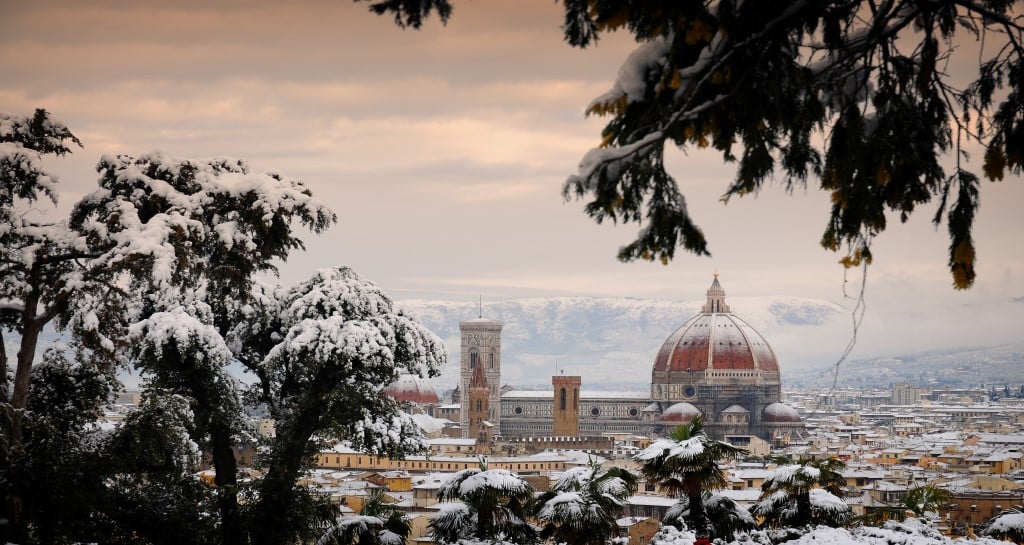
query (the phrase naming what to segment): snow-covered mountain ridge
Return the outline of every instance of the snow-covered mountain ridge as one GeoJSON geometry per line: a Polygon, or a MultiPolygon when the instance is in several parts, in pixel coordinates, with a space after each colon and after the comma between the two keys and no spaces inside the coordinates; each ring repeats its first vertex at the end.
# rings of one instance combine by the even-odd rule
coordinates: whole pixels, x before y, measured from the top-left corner
{"type": "MultiPolygon", "coordinates": [[[[557,297],[507,300],[482,303],[421,300],[403,300],[398,305],[420,320],[448,344],[450,363],[438,384],[454,385],[459,353],[459,321],[480,317],[503,321],[502,352],[503,382],[521,386],[549,384],[550,376],[558,369],[583,375],[585,384],[646,388],[655,354],[669,334],[698,312],[704,300],[685,301],[595,297],[557,297]]],[[[727,301],[735,313],[764,335],[783,362],[789,354],[799,354],[800,350],[790,350],[791,339],[814,337],[816,330],[833,326],[846,311],[840,305],[827,301],[778,295],[774,297],[729,297],[727,301]]]]}

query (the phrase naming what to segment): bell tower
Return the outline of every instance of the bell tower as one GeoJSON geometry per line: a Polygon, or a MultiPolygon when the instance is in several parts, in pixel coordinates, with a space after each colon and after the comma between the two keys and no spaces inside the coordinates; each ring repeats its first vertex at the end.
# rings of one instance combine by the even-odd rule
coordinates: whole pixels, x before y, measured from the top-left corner
{"type": "Polygon", "coordinates": [[[554,375],[552,379],[554,393],[553,406],[552,435],[560,437],[579,437],[579,400],[581,380],[581,376],[574,376],[554,375]]]}
{"type": "Polygon", "coordinates": [[[481,317],[460,322],[461,343],[460,358],[460,381],[459,386],[461,410],[460,421],[464,437],[469,437],[470,419],[469,388],[476,369],[481,369],[488,389],[488,413],[485,419],[492,423],[496,431],[500,429],[501,343],[501,334],[503,323],[495,320],[483,319],[481,307],[481,317]]]}
{"type": "Polygon", "coordinates": [[[468,413],[469,421],[469,426],[464,433],[465,437],[477,440],[478,449],[485,452],[490,442],[491,429],[489,420],[490,398],[488,385],[483,368],[478,366],[474,370],[468,389],[466,397],[468,401],[469,409],[468,413]]]}

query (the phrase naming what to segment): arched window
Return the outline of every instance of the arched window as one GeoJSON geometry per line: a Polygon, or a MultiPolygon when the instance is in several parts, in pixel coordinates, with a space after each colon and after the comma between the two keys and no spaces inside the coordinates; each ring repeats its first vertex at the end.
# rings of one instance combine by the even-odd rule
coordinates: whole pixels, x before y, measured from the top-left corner
{"type": "Polygon", "coordinates": [[[470,351],[469,357],[470,361],[470,368],[473,369],[478,365],[479,355],[475,349],[470,351]]]}
{"type": "Polygon", "coordinates": [[[573,410],[577,411],[578,413],[579,407],[579,390],[574,388],[573,397],[573,410]]]}
{"type": "Polygon", "coordinates": [[[561,388],[559,394],[559,409],[563,411],[566,410],[567,400],[567,393],[565,388],[561,388]]]}
{"type": "Polygon", "coordinates": [[[481,400],[477,400],[476,403],[476,411],[482,411],[482,402],[481,400]]]}
{"type": "Polygon", "coordinates": [[[489,355],[489,368],[494,370],[495,366],[495,353],[492,351],[489,355]]]}

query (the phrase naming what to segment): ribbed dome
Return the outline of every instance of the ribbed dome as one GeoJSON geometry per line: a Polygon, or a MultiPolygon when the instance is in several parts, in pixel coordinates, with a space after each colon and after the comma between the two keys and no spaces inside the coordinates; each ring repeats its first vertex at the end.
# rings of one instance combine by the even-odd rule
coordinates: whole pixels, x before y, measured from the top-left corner
{"type": "Polygon", "coordinates": [[[667,338],[658,352],[653,371],[702,371],[710,369],[731,370],[753,370],[778,372],[778,365],[774,353],[763,337],[751,326],[734,314],[725,303],[725,293],[718,281],[717,276],[707,294],[708,299],[701,313],[690,319],[667,338]]]}
{"type": "Polygon", "coordinates": [[[383,393],[400,402],[406,402],[423,404],[438,403],[438,397],[433,388],[423,379],[415,375],[409,374],[400,376],[399,379],[384,389],[383,393]]]}
{"type": "Polygon", "coordinates": [[[692,404],[684,402],[680,402],[671,406],[662,413],[661,420],[667,422],[688,423],[701,414],[700,410],[692,404]]]}
{"type": "Polygon", "coordinates": [[[762,421],[768,423],[798,423],[803,422],[796,410],[782,403],[775,402],[765,407],[762,414],[762,421]]]}

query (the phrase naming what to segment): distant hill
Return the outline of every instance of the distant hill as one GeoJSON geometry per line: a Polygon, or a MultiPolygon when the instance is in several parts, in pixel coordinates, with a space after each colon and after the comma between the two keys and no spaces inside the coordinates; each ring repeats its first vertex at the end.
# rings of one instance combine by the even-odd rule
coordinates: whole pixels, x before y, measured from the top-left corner
{"type": "MultiPolygon", "coordinates": [[[[1024,340],[1014,343],[991,347],[971,347],[929,351],[892,357],[853,360],[842,364],[837,387],[886,388],[897,382],[910,382],[926,388],[994,386],[1007,385],[1014,387],[1024,383],[1024,340]]],[[[788,384],[792,386],[811,387],[832,383],[832,373],[819,370],[798,370],[789,374],[788,384]]]]}
{"type": "MultiPolygon", "coordinates": [[[[523,299],[484,303],[482,317],[503,321],[502,354],[503,382],[524,387],[547,385],[557,369],[583,376],[585,388],[648,389],[654,356],[667,336],[697,312],[704,301],[683,301],[587,297],[560,297],[523,299]]],[[[799,359],[806,351],[806,340],[824,328],[834,329],[837,318],[846,312],[840,305],[825,301],[793,297],[731,297],[727,300],[734,312],[762,333],[772,345],[784,366],[821,365],[820,359],[799,359]]],[[[456,383],[459,342],[459,321],[480,316],[481,310],[475,303],[417,300],[406,300],[398,303],[442,338],[449,347],[449,366],[435,384],[449,386],[456,383]]]]}

